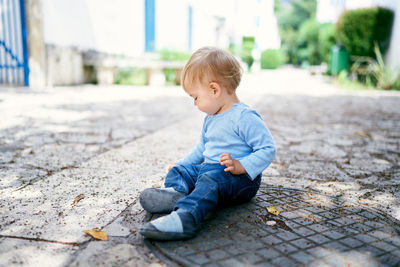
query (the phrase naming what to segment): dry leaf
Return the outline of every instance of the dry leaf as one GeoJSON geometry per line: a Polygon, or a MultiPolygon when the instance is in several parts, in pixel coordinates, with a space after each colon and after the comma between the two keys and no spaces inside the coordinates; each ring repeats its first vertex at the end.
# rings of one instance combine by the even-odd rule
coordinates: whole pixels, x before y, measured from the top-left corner
{"type": "Polygon", "coordinates": [[[234,225],[236,224],[236,222],[233,222],[229,223],[229,225],[225,226],[225,229],[229,229],[230,228],[234,225]]]}
{"type": "Polygon", "coordinates": [[[271,206],[267,207],[268,212],[275,215],[279,215],[280,211],[275,207],[274,206],[271,206]]]}
{"type": "Polygon", "coordinates": [[[85,233],[91,236],[96,239],[103,240],[105,241],[109,239],[108,238],[107,234],[103,231],[97,229],[93,229],[91,230],[84,230],[84,234],[85,233]]]}
{"type": "Polygon", "coordinates": [[[70,205],[74,205],[86,196],[83,194],[81,194],[79,195],[78,196],[74,198],[73,203],[70,205]]]}
{"type": "Polygon", "coordinates": [[[364,137],[368,136],[367,135],[366,133],[362,131],[359,131],[355,133],[358,135],[364,137]]]}

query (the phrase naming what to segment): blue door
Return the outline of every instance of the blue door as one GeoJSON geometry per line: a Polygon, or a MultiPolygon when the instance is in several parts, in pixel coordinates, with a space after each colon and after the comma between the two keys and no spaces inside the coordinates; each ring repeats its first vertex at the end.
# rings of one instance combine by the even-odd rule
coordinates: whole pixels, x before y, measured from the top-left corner
{"type": "Polygon", "coordinates": [[[27,35],[25,17],[24,0],[0,0],[0,85],[29,86],[28,50],[27,47],[27,35]]]}
{"type": "Polygon", "coordinates": [[[145,0],[145,51],[148,52],[154,52],[155,48],[155,0],[145,0]]]}

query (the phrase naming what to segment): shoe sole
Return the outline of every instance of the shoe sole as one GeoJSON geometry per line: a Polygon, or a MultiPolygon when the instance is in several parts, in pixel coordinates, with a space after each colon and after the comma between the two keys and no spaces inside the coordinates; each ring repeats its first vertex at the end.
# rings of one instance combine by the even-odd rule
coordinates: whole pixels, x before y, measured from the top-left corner
{"type": "Polygon", "coordinates": [[[140,229],[139,232],[140,234],[149,239],[158,240],[183,240],[193,238],[195,235],[195,233],[186,233],[166,232],[162,232],[158,230],[153,226],[150,225],[150,227],[140,229]]]}

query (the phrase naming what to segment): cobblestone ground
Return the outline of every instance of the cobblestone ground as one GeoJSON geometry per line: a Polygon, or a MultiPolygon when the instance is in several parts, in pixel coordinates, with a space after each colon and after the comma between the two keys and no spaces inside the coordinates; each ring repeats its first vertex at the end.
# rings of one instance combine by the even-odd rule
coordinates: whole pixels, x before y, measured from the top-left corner
{"type": "MultiPolygon", "coordinates": [[[[212,266],[291,266],[296,265],[321,266],[397,266],[400,262],[400,226],[397,219],[386,214],[399,218],[400,144],[400,99],[397,93],[373,92],[337,91],[316,81],[308,83],[305,76],[298,72],[291,73],[291,81],[285,80],[284,73],[280,72],[277,77],[270,73],[264,74],[264,80],[275,81],[279,78],[282,83],[274,83],[274,89],[267,88],[268,95],[260,95],[254,105],[261,114],[272,132],[278,148],[277,158],[263,175],[263,188],[254,202],[239,208],[232,208],[218,213],[216,217],[204,223],[198,237],[189,241],[148,243],[153,249],[185,266],[199,265],[212,266]],[[278,207],[282,212],[279,217],[272,216],[265,210],[269,205],[278,207]],[[303,189],[307,191],[278,190],[282,187],[303,189]],[[328,199],[315,191],[336,197],[328,199]],[[276,226],[267,225],[268,220],[276,226]],[[302,86],[305,91],[298,91],[302,86]]],[[[257,84],[254,76],[246,82],[257,84]]]]}
{"type": "Polygon", "coordinates": [[[307,189],[316,189],[331,195],[337,196],[344,200],[371,206],[388,213],[400,219],[400,99],[398,94],[388,94],[376,92],[342,92],[338,94],[306,95],[270,95],[265,97],[260,101],[259,110],[266,120],[274,136],[278,149],[277,158],[265,175],[265,182],[269,185],[284,186],[307,189]]]}
{"type": "Polygon", "coordinates": [[[0,189],[5,190],[17,190],[62,170],[77,168],[84,162],[111,149],[120,147],[129,142],[185,118],[191,103],[185,100],[183,93],[175,89],[167,88],[158,89],[142,87],[120,87],[98,88],[91,86],[72,88],[57,88],[52,91],[7,90],[3,90],[3,100],[0,93],[0,112],[1,116],[0,129],[0,189]]]}
{"type": "MultiPolygon", "coordinates": [[[[0,266],[91,266],[106,265],[125,266],[153,264],[163,265],[150,255],[137,231],[146,218],[136,199],[141,189],[153,185],[162,186],[163,165],[187,154],[197,141],[202,117],[193,107],[190,99],[178,88],[95,87],[85,86],[73,88],[57,88],[45,91],[33,91],[20,89],[0,90],[0,266]],[[84,235],[82,231],[96,227],[105,230],[109,235],[109,242],[99,242],[84,235]],[[70,205],[78,194],[85,194],[85,198],[75,205],[70,205]]],[[[180,243],[179,255],[175,252],[174,243],[149,243],[152,249],[171,265],[177,262],[184,264],[195,248],[219,247],[230,240],[236,243],[239,251],[206,251],[201,251],[197,264],[211,263],[233,265],[239,258],[243,264],[284,264],[285,262],[338,265],[328,257],[328,251],[349,264],[358,261],[363,263],[395,265],[398,258],[398,232],[396,219],[400,219],[400,166],[400,93],[379,91],[344,91],[301,70],[284,68],[277,71],[256,73],[245,76],[239,94],[241,100],[256,108],[263,117],[274,136],[278,149],[277,158],[263,174],[263,189],[255,200],[247,206],[237,207],[223,211],[208,220],[198,238],[180,243]],[[318,203],[307,202],[308,193],[314,191],[317,196],[329,195],[334,205],[328,209],[318,203]],[[264,211],[267,204],[278,206],[282,213],[280,217],[272,217],[264,211]],[[311,214],[311,224],[302,225],[300,217],[311,214]],[[305,202],[294,203],[287,192],[293,193],[305,202]],[[266,225],[264,219],[276,221],[277,226],[266,225]],[[248,251],[252,248],[257,251],[246,256],[240,249],[248,251]],[[305,190],[301,191],[278,190],[279,187],[305,190]],[[267,239],[269,235],[277,237],[280,243],[267,239]],[[339,229],[347,223],[353,225],[348,229],[339,229]],[[289,214],[297,208],[298,212],[294,218],[289,214]],[[339,206],[346,216],[334,209],[339,206]],[[242,236],[247,232],[252,241],[242,236]]]]}
{"type": "Polygon", "coordinates": [[[314,192],[263,186],[256,197],[251,203],[218,211],[203,223],[198,236],[192,240],[172,242],[147,242],[154,251],[160,251],[169,258],[185,266],[298,266],[302,265],[311,266],[398,266],[400,262],[400,224],[381,213],[354,205],[343,204],[339,198],[328,197],[314,192]],[[281,212],[278,216],[269,213],[267,208],[271,206],[277,207],[281,212]]]}

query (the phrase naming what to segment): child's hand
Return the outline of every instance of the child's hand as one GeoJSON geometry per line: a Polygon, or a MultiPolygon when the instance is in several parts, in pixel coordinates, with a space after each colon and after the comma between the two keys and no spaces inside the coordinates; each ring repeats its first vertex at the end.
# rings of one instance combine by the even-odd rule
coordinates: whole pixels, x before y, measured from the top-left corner
{"type": "Polygon", "coordinates": [[[224,166],[228,167],[223,170],[226,172],[230,171],[232,174],[237,175],[243,174],[246,173],[245,169],[239,161],[231,157],[229,153],[224,153],[220,155],[220,157],[219,161],[221,165],[226,165],[224,166]]]}
{"type": "Polygon", "coordinates": [[[174,163],[170,163],[170,164],[166,166],[165,171],[167,174],[170,170],[170,169],[174,167],[175,166],[177,165],[174,163]]]}

